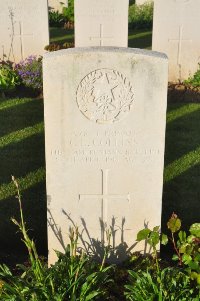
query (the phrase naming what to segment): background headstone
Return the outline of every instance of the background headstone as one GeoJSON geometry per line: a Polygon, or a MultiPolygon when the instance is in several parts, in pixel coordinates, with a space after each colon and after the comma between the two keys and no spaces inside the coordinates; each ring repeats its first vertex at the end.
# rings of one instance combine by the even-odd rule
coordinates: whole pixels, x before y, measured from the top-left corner
{"type": "Polygon", "coordinates": [[[60,12],[61,14],[62,12],[64,7],[68,7],[68,0],[48,0],[48,5],[51,10],[60,12]]]}
{"type": "Polygon", "coordinates": [[[100,46],[110,46],[127,47],[128,43],[128,8],[129,0],[109,0],[111,1],[104,0],[98,1],[100,0],[75,0],[75,47],[100,46]]]}
{"type": "MultiPolygon", "coordinates": [[[[104,224],[112,225],[113,233],[113,245],[118,248],[118,259],[124,259],[127,248],[132,246],[135,242],[137,232],[147,224],[151,227],[161,224],[161,212],[164,154],[168,64],[165,55],[147,51],[109,47],[105,48],[101,47],[64,50],[58,52],[45,54],[44,59],[45,138],[46,142],[46,163],[49,222],[49,263],[53,263],[57,259],[54,250],[62,250],[62,245],[68,241],[69,226],[73,226],[70,219],[78,226],[80,231],[84,228],[82,235],[84,241],[88,241],[91,249],[97,247],[97,253],[105,239],[104,224]]],[[[137,245],[133,250],[144,249],[137,245]]]]}
{"type": "Polygon", "coordinates": [[[200,26],[200,1],[194,0],[154,0],[154,7],[153,42],[152,49],[154,50],[163,52],[167,54],[169,58],[169,81],[181,81],[188,78],[191,75],[198,69],[198,64],[200,61],[200,34],[199,30],[200,26]]]}
{"type": "Polygon", "coordinates": [[[36,0],[32,1],[26,0],[5,0],[1,1],[0,22],[0,59],[8,59],[15,62],[19,62],[20,60],[24,59],[30,55],[42,55],[44,52],[44,47],[49,44],[48,10],[47,0],[36,0]]]}

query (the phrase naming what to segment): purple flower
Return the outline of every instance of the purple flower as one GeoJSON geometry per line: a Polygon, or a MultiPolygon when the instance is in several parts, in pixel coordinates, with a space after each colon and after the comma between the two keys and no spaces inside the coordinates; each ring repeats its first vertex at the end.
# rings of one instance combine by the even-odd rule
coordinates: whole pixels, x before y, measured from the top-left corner
{"type": "Polygon", "coordinates": [[[33,55],[32,55],[28,57],[23,61],[15,65],[15,69],[18,73],[21,78],[22,83],[26,86],[30,87],[34,89],[41,89],[42,87],[42,62],[41,57],[37,58],[37,56],[33,55]]]}

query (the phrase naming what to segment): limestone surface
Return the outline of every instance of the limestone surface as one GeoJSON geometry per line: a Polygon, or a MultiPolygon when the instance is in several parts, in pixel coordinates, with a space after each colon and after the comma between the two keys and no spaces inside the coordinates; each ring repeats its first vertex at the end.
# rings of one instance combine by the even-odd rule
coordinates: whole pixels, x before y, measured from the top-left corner
{"type": "Polygon", "coordinates": [[[0,59],[7,59],[16,63],[24,59],[30,55],[42,55],[44,52],[44,47],[49,44],[48,12],[47,0],[36,0],[32,1],[26,0],[2,0],[0,6],[0,59]]]}
{"type": "Polygon", "coordinates": [[[48,225],[49,263],[53,263],[57,259],[54,250],[63,251],[63,247],[69,242],[68,234],[70,226],[77,225],[81,234],[82,239],[79,246],[88,247],[99,255],[106,240],[106,227],[112,227],[112,244],[115,248],[115,255],[111,260],[115,261],[124,259],[129,248],[133,247],[133,251],[144,249],[143,245],[134,245],[137,232],[146,225],[152,227],[161,224],[161,213],[165,135],[167,92],[168,62],[166,56],[156,52],[110,47],[95,47],[93,48],[77,48],[48,53],[44,57],[44,91],[45,113],[46,167],[48,203],[48,225]]]}
{"type": "Polygon", "coordinates": [[[154,7],[153,42],[152,50],[154,50],[163,52],[167,54],[169,59],[169,80],[173,82],[181,82],[197,71],[198,67],[198,63],[200,63],[200,37],[199,33],[200,23],[200,1],[196,0],[154,0],[154,7]]]}
{"type": "Polygon", "coordinates": [[[110,1],[104,0],[75,0],[75,46],[78,47],[101,46],[109,46],[128,47],[128,10],[129,0],[108,0],[110,1]]]}

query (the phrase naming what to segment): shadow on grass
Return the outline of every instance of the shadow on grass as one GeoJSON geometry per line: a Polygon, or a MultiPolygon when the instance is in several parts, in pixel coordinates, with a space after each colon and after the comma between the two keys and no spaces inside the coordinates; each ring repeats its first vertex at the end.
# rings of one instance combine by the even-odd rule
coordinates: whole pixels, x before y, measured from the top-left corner
{"type": "Polygon", "coordinates": [[[43,101],[39,99],[28,100],[22,99],[9,99],[0,104],[0,118],[1,122],[0,133],[0,152],[1,156],[0,167],[0,237],[1,244],[0,251],[0,258],[2,253],[6,255],[6,259],[10,254],[13,259],[16,253],[22,255],[26,254],[26,249],[21,241],[21,234],[17,233],[18,229],[10,220],[13,216],[19,221],[19,210],[18,203],[15,197],[16,192],[14,186],[11,181],[11,175],[14,175],[19,181],[22,195],[25,220],[27,224],[27,228],[30,229],[30,234],[35,240],[40,254],[47,255],[47,230],[46,207],[45,169],[44,133],[43,124],[43,101]]]}
{"type": "Polygon", "coordinates": [[[2,110],[0,110],[0,118],[1,122],[0,131],[0,137],[7,135],[12,132],[22,129],[26,127],[31,126],[44,120],[43,113],[43,101],[40,99],[33,99],[32,101],[24,103],[22,99],[22,104],[17,103],[15,106],[11,106],[2,110]]]}
{"type": "Polygon", "coordinates": [[[150,49],[151,49],[152,45],[152,31],[146,30],[136,30],[138,31],[129,30],[128,45],[129,47],[133,48],[150,49]]]}
{"type": "MultiPolygon", "coordinates": [[[[199,133],[200,125],[200,104],[188,104],[186,105],[182,103],[180,104],[170,104],[168,107],[168,120],[166,130],[166,140],[165,163],[165,167],[187,154],[194,151],[200,147],[200,137],[199,133]]],[[[187,159],[190,160],[191,156],[187,159]]]]}
{"type": "MultiPolygon", "coordinates": [[[[128,44],[129,47],[134,48],[151,49],[152,45],[152,32],[153,31],[144,29],[142,30],[137,30],[129,29],[128,44]]],[[[68,30],[61,28],[57,28],[54,27],[50,28],[50,42],[53,43],[57,43],[62,44],[66,42],[74,42],[74,30],[68,30]]]]}
{"type": "Polygon", "coordinates": [[[4,183],[9,183],[11,179],[11,175],[14,175],[16,177],[25,177],[27,173],[36,170],[42,166],[45,167],[44,140],[44,133],[40,133],[42,134],[32,136],[17,143],[11,144],[4,148],[0,149],[1,157],[2,158],[1,162],[0,185],[4,183]]]}
{"type": "Polygon", "coordinates": [[[50,28],[50,42],[53,43],[57,43],[62,44],[66,42],[74,42],[74,30],[67,30],[63,28],[59,28],[54,27],[50,28]]]}
{"type": "MultiPolygon", "coordinates": [[[[182,222],[182,230],[189,232],[188,231],[190,226],[194,223],[200,222],[200,185],[200,163],[190,168],[186,171],[172,180],[164,184],[163,191],[162,217],[162,225],[161,223],[162,232],[171,235],[167,227],[167,223],[173,212],[174,212],[178,215],[182,222]]],[[[170,243],[166,246],[161,246],[161,256],[166,259],[166,258],[170,259],[175,252],[172,247],[172,243],[170,243]]]]}
{"type": "Polygon", "coordinates": [[[162,223],[163,229],[166,228],[166,224],[172,213],[175,212],[181,219],[183,223],[183,228],[188,229],[191,224],[196,222],[200,222],[199,208],[200,202],[200,163],[191,167],[186,171],[177,177],[168,182],[164,184],[163,195],[163,208],[162,223]]]}
{"type": "MultiPolygon", "coordinates": [[[[200,104],[186,104],[188,105],[183,104],[170,104],[168,110],[170,118],[167,124],[166,135],[165,167],[165,172],[163,192],[162,224],[162,231],[168,234],[167,226],[167,222],[174,211],[179,216],[182,221],[183,230],[188,230],[191,225],[196,222],[200,222],[199,216],[200,194],[200,137],[199,133],[200,125],[200,104]]],[[[161,247],[162,254],[170,253],[172,249],[169,247],[161,247]]]]}
{"type": "MultiPolygon", "coordinates": [[[[36,243],[37,248],[40,254],[47,256],[47,232],[46,201],[46,195],[45,180],[32,187],[22,192],[22,201],[23,211],[27,229],[29,229],[29,235],[33,238],[36,243]]],[[[20,222],[19,207],[18,201],[13,194],[13,196],[6,199],[0,201],[0,242],[1,240],[0,257],[2,253],[7,254],[7,257],[13,257],[17,254],[21,255],[22,257],[27,255],[27,251],[26,248],[21,240],[22,236],[19,232],[17,227],[12,223],[11,218],[13,217],[20,222]]],[[[2,263],[0,259],[0,263],[2,263]]]]}

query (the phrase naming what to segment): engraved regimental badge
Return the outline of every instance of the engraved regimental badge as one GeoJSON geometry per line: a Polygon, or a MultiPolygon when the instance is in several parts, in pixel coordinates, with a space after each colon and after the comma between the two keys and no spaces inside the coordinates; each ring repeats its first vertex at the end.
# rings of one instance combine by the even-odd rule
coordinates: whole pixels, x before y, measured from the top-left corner
{"type": "Polygon", "coordinates": [[[84,116],[88,119],[97,123],[112,123],[118,121],[124,117],[131,109],[133,102],[134,96],[132,86],[128,79],[124,75],[119,72],[115,70],[105,69],[100,69],[91,72],[83,78],[78,87],[77,92],[77,103],[80,110],[84,116]]]}

